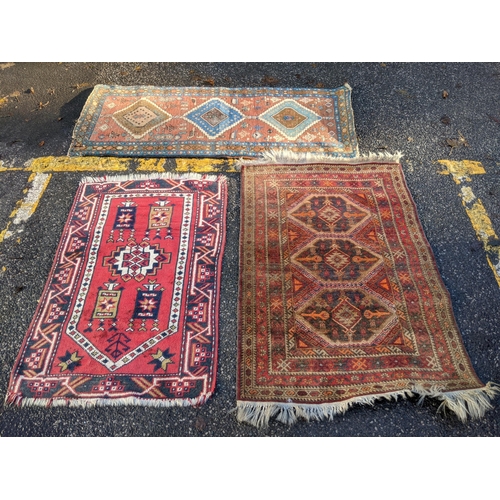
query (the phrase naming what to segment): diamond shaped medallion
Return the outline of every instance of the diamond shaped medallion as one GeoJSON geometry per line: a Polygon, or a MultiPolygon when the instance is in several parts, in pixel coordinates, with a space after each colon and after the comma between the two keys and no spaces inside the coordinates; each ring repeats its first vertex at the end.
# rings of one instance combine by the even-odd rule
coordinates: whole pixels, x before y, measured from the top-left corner
{"type": "Polygon", "coordinates": [[[140,139],[153,129],[164,123],[170,119],[171,115],[159,107],[148,99],[140,99],[131,105],[113,114],[112,118],[116,123],[130,134],[136,139],[140,139]]]}
{"type": "Polygon", "coordinates": [[[235,108],[218,98],[214,98],[206,102],[187,113],[183,117],[198,127],[207,137],[212,138],[217,137],[227,130],[243,120],[244,116],[235,108]]]}
{"type": "Polygon", "coordinates": [[[273,106],[258,117],[290,140],[296,139],[314,124],[321,120],[321,117],[292,99],[286,99],[281,102],[273,106]]]}

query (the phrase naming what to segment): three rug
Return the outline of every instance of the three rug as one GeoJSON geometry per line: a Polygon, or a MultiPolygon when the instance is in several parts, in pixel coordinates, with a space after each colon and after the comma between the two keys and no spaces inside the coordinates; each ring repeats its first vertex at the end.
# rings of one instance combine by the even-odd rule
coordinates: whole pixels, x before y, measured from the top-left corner
{"type": "Polygon", "coordinates": [[[222,176],[156,174],[144,176],[106,177],[98,179],[84,179],[79,187],[62,235],[47,283],[11,375],[6,402],[18,405],[67,405],[72,406],[129,404],[162,406],[202,404],[215,390],[217,363],[219,294],[222,258],[225,242],[227,179],[222,176]]]}
{"type": "Polygon", "coordinates": [[[351,89],[347,84],[336,89],[304,88],[267,88],[116,86],[96,85],[88,98],[76,124],[68,155],[73,156],[108,156],[249,157],[260,156],[263,151],[277,149],[305,153],[319,153],[333,157],[354,157],[359,155],[351,103],[351,89]]]}
{"type": "Polygon", "coordinates": [[[253,162],[242,165],[242,179],[237,407],[237,420],[257,426],[266,426],[272,417],[289,425],[299,418],[320,420],[344,412],[354,403],[372,403],[378,399],[414,395],[437,397],[461,419],[483,416],[498,388],[490,383],[484,385],[473,371],[454,318],[449,295],[443,284],[421,226],[398,158],[357,159],[343,162],[277,163],[253,162]]]}

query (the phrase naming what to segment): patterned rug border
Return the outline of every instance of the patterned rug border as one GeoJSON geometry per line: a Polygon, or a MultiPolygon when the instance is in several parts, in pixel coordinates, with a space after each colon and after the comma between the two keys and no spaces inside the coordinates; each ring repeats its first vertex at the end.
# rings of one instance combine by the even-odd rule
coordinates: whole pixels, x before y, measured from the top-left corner
{"type": "MultiPolygon", "coordinates": [[[[337,415],[343,414],[354,405],[372,405],[381,400],[396,400],[400,398],[419,397],[417,404],[422,405],[425,398],[433,398],[441,401],[437,411],[444,413],[448,410],[455,414],[461,422],[482,418],[487,411],[493,409],[492,401],[500,394],[500,384],[493,381],[484,383],[477,377],[467,354],[467,359],[469,366],[481,387],[448,391],[438,384],[429,389],[417,384],[412,384],[399,390],[352,397],[337,402],[315,404],[257,401],[237,399],[235,408],[237,421],[261,428],[267,427],[271,418],[288,425],[293,424],[300,420],[332,420],[337,415]]],[[[404,155],[399,151],[393,154],[387,152],[366,154],[355,158],[347,159],[329,158],[321,155],[305,154],[296,154],[281,150],[274,150],[265,153],[262,158],[249,160],[240,159],[236,166],[240,171],[244,165],[253,166],[285,166],[344,165],[353,167],[374,164],[398,164],[402,171],[400,160],[404,155]]],[[[419,220],[421,235],[431,256],[444,292],[451,305],[451,297],[443,281],[436,264],[434,254],[419,220]]],[[[410,195],[415,213],[417,213],[416,206],[408,187],[404,174],[401,181],[410,195]]],[[[460,333],[459,339],[463,350],[467,352],[460,333]]],[[[243,228],[244,215],[242,207],[240,224],[243,228]]],[[[241,326],[241,312],[238,308],[238,321],[241,326]]],[[[242,290],[242,281],[240,276],[240,295],[242,290]]],[[[240,350],[241,337],[239,335],[238,344],[240,350]]],[[[240,245],[240,261],[242,249],[240,245]]],[[[238,369],[238,379],[240,374],[238,369]]]]}
{"type": "Polygon", "coordinates": [[[143,157],[204,157],[220,158],[259,157],[261,152],[284,144],[285,149],[304,151],[319,148],[327,152],[329,158],[351,158],[359,156],[359,146],[355,130],[354,112],[352,106],[352,87],[346,82],[336,88],[278,87],[207,87],[191,86],[113,85],[98,84],[93,87],[83,106],[72,132],[71,142],[67,152],[68,157],[91,156],[143,157]],[[232,97],[258,98],[267,96],[279,101],[257,116],[246,115],[228,103],[214,105],[224,108],[234,123],[215,135],[203,131],[204,127],[211,128],[199,116],[204,105],[213,100],[232,97]],[[181,115],[170,114],[147,99],[162,97],[162,92],[169,96],[198,96],[208,100],[181,115]],[[157,116],[155,125],[137,125],[144,133],[129,131],[122,115],[125,111],[139,105],[139,101],[152,108],[151,115],[162,114],[164,121],[157,116]],[[279,134],[275,137],[259,143],[262,134],[252,140],[244,138],[222,137],[240,122],[246,130],[248,126],[247,119],[257,121],[261,128],[266,125],[279,134]],[[196,131],[202,131],[205,139],[181,139],[182,135],[169,138],[174,133],[162,134],[155,138],[153,131],[171,120],[181,119],[194,126],[196,131]],[[334,118],[330,118],[323,113],[313,111],[294,101],[301,98],[328,99],[333,100],[334,118]],[[104,99],[113,95],[126,98],[137,97],[137,102],[109,115],[101,115],[104,104],[104,99]],[[283,102],[292,102],[291,106],[303,119],[294,127],[279,125],[274,117],[285,110],[283,102]],[[115,141],[117,131],[113,130],[113,140],[105,140],[105,134],[111,134],[110,124],[102,123],[102,137],[90,139],[101,120],[109,120],[109,116],[113,117],[113,126],[130,133],[126,140],[115,141]],[[316,123],[322,124],[324,132],[316,131],[316,137],[298,139],[316,123]],[[269,117],[266,113],[277,107],[282,110],[269,117]],[[297,129],[302,130],[296,134],[291,133],[297,129]],[[143,137],[148,137],[148,141],[142,141],[143,137]]]}
{"type": "Polygon", "coordinates": [[[494,408],[491,402],[500,392],[500,384],[488,382],[483,388],[447,392],[443,392],[438,389],[431,391],[419,386],[392,392],[352,398],[341,402],[317,404],[254,402],[238,400],[236,407],[238,421],[262,428],[268,427],[271,418],[288,425],[292,425],[300,420],[310,421],[333,420],[336,416],[345,414],[353,405],[368,405],[373,406],[378,401],[396,401],[400,398],[405,399],[411,397],[420,396],[417,404],[422,405],[426,397],[438,399],[442,401],[437,411],[444,413],[449,409],[464,423],[471,419],[478,419],[483,417],[485,412],[494,408]]]}
{"type": "Polygon", "coordinates": [[[16,406],[21,407],[54,407],[58,406],[75,407],[120,406],[169,407],[200,406],[213,396],[215,391],[218,365],[219,331],[219,319],[214,322],[214,335],[212,359],[213,364],[210,389],[196,397],[177,399],[164,399],[150,400],[139,397],[131,396],[108,398],[97,397],[93,398],[71,398],[64,396],[58,396],[47,398],[38,398],[26,397],[10,390],[17,375],[18,368],[31,339],[36,318],[51,287],[54,274],[58,264],[56,259],[62,251],[61,245],[69,222],[69,218],[80,201],[78,197],[81,189],[86,185],[97,183],[157,180],[185,180],[218,182],[224,190],[222,200],[224,207],[222,222],[224,230],[219,237],[221,241],[218,254],[219,262],[217,267],[215,286],[219,288],[214,301],[214,311],[220,311],[220,287],[222,275],[222,260],[226,244],[226,225],[227,193],[228,177],[223,174],[209,174],[188,172],[184,173],[170,172],[152,173],[87,176],[81,178],[65,223],[61,237],[55,251],[51,267],[44,285],[35,311],[24,336],[9,376],[9,383],[4,400],[4,407],[16,406]]]}

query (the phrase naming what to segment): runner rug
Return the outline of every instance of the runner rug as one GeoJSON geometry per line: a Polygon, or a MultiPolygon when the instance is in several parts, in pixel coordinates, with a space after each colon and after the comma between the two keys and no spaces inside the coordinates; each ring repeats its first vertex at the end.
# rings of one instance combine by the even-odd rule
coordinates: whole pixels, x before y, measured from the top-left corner
{"type": "Polygon", "coordinates": [[[292,423],[299,419],[327,419],[344,412],[354,403],[373,403],[376,399],[415,395],[438,397],[462,419],[483,416],[498,388],[492,384],[483,384],[474,373],[455,321],[448,293],[445,289],[420,223],[397,158],[355,160],[361,163],[267,164],[242,164],[242,197],[240,273],[237,419],[258,426],[266,426],[272,416],[285,423],[292,423]]]}
{"type": "Polygon", "coordinates": [[[254,157],[269,149],[280,149],[306,153],[320,153],[333,157],[356,157],[358,152],[351,101],[351,88],[347,85],[334,89],[183,87],[123,86],[97,85],[91,93],[75,126],[69,156],[131,156],[254,157]]]}
{"type": "Polygon", "coordinates": [[[60,242],[49,278],[12,373],[6,403],[20,405],[93,405],[126,404],[162,406],[203,404],[215,388],[217,361],[219,290],[222,256],[224,247],[227,188],[227,178],[192,174],[185,176],[160,174],[155,176],[108,177],[84,180],[80,185],[60,242]]]}

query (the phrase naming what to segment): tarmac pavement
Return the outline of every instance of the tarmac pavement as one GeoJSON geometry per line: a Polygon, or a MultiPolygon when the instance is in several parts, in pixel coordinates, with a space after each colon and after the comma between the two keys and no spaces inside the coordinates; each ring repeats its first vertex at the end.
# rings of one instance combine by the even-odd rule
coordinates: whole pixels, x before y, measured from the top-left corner
{"type": "MultiPolygon", "coordinates": [[[[455,316],[474,369],[481,380],[500,383],[500,357],[498,320],[500,309],[500,277],[497,265],[500,228],[500,63],[130,63],[0,63],[0,289],[0,401],[4,400],[11,370],[45,284],[66,218],[79,182],[89,172],[61,171],[37,179],[47,183],[36,191],[30,171],[25,169],[33,158],[67,155],[73,127],[94,84],[136,85],[254,87],[262,86],[335,88],[347,82],[353,87],[352,103],[361,155],[370,152],[403,152],[402,165],[424,229],[452,301],[455,316]],[[480,163],[485,172],[467,174],[473,167],[463,160],[480,163]],[[481,200],[485,213],[473,211],[471,201],[481,200]],[[28,203],[29,211],[19,210],[28,203]]],[[[300,437],[341,436],[444,436],[500,436],[500,399],[482,420],[461,423],[454,415],[436,412],[440,402],[427,398],[420,407],[416,398],[396,401],[379,401],[372,406],[358,405],[331,421],[300,422],[290,427],[274,421],[265,430],[238,423],[233,410],[236,404],[236,373],[239,204],[239,173],[229,172],[229,197],[226,246],[223,263],[218,374],[215,395],[199,408],[101,407],[81,409],[77,408],[0,407],[0,437],[96,436],[218,436],[222,437],[255,436],[300,437]]],[[[167,159],[166,169],[176,169],[175,159],[167,159]]]]}

